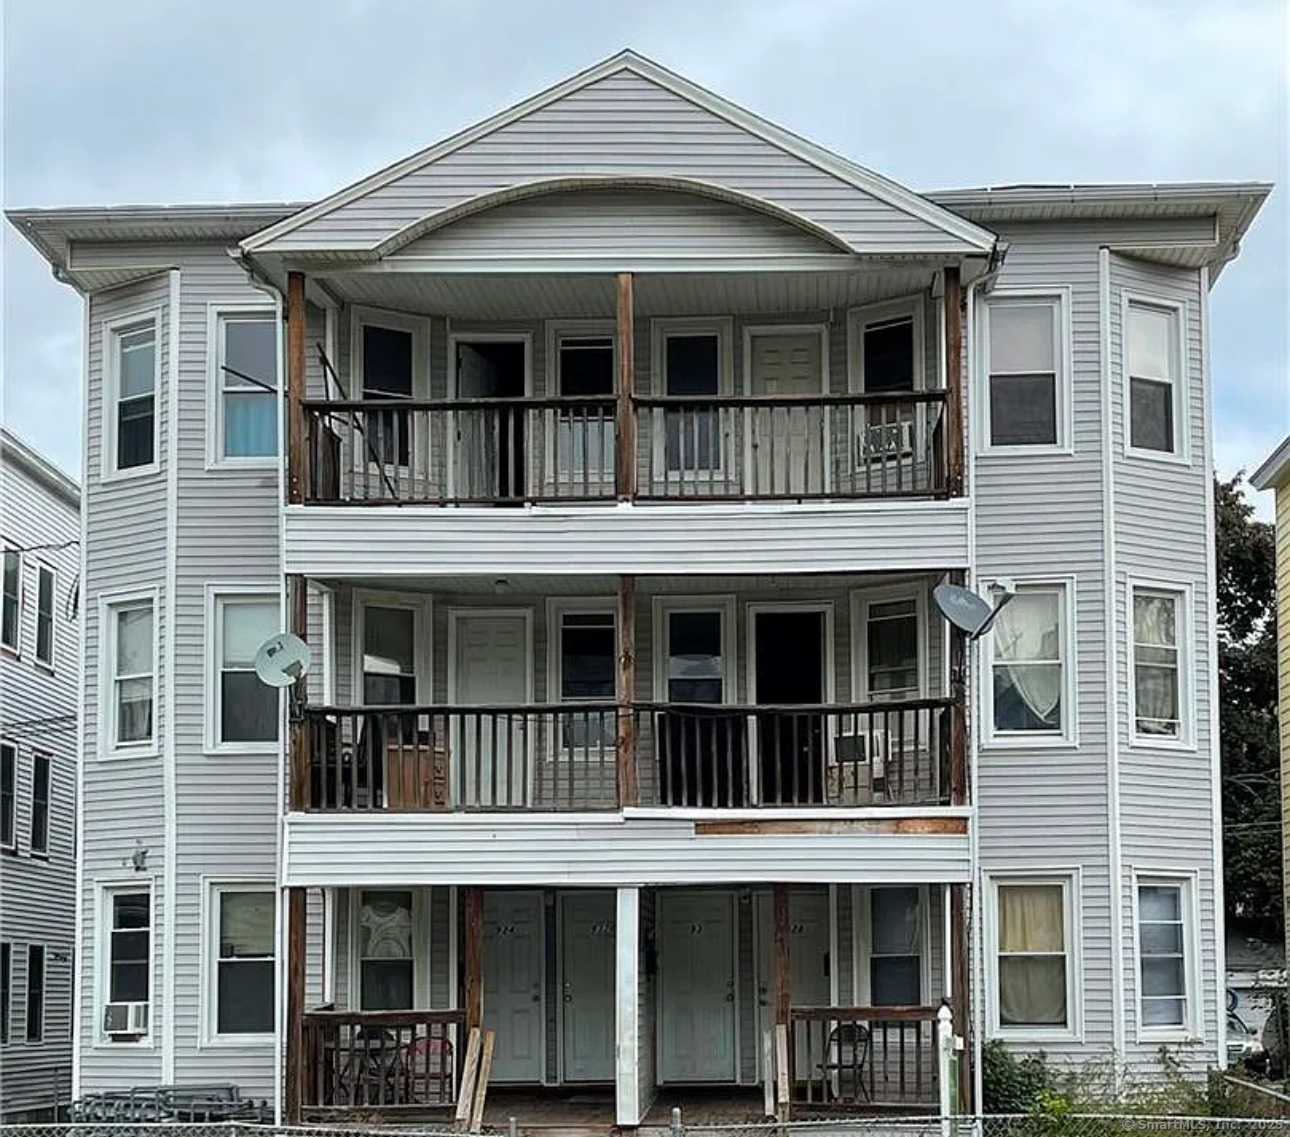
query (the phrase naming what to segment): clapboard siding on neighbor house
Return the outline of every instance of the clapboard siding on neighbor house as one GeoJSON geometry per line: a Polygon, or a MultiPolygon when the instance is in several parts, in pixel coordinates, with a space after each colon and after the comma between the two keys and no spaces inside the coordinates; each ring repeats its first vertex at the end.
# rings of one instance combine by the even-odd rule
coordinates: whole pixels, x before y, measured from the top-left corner
{"type": "Polygon", "coordinates": [[[0,854],[0,939],[10,951],[8,1040],[0,1051],[0,1121],[38,1120],[71,1096],[73,951],[75,934],[76,784],[76,697],[79,654],[79,489],[72,481],[5,429],[0,435],[0,537],[6,549],[18,551],[18,606],[14,641],[0,651],[0,742],[13,750],[12,842],[0,854]],[[48,624],[39,615],[39,587],[42,574],[54,573],[48,624]],[[33,984],[28,966],[32,947],[44,950],[43,979],[33,984]],[[36,1037],[28,1039],[28,1007],[43,1006],[36,1037]],[[52,636],[51,653],[38,659],[38,625],[52,636]],[[48,792],[37,802],[37,766],[48,771],[48,792]]]}
{"type": "Polygon", "coordinates": [[[358,248],[373,245],[425,217],[504,187],[554,178],[591,174],[651,175],[707,181],[774,202],[832,231],[859,251],[960,251],[964,242],[751,133],[640,74],[624,69],[570,92],[554,102],[441,156],[436,160],[277,238],[270,247],[285,252],[313,247],[358,248]]]}

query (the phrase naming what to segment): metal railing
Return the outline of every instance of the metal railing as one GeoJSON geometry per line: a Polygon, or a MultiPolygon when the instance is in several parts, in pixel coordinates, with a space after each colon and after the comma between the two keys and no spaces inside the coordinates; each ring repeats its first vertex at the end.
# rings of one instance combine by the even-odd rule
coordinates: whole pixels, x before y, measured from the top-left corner
{"type": "Polygon", "coordinates": [[[634,498],[645,501],[757,501],[941,496],[946,492],[945,390],[923,392],[792,396],[639,396],[630,400],[637,430],[633,486],[617,484],[624,473],[616,468],[616,400],[611,396],[418,400],[395,398],[304,402],[307,448],[305,502],[323,504],[533,504],[634,498]]]}
{"type": "Polygon", "coordinates": [[[377,1107],[437,1108],[455,1106],[461,1073],[459,1060],[466,1018],[464,1010],[441,1011],[309,1011],[303,1015],[304,1079],[302,1089],[302,1107],[308,1110],[377,1107]]]}

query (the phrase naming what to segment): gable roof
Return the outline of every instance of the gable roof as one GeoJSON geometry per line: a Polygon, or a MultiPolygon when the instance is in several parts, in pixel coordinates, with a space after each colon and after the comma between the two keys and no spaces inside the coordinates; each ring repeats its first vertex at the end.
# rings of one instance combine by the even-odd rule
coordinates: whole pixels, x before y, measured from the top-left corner
{"type": "MultiPolygon", "coordinates": [[[[569,96],[619,74],[631,74],[666,91],[856,190],[931,227],[966,254],[990,252],[996,242],[993,234],[951,211],[876,173],[851,162],[740,107],[648,59],[628,49],[544,91],[372,175],[247,238],[240,247],[247,253],[274,251],[275,244],[331,214],[378,191],[569,96]]],[[[288,242],[294,250],[303,246],[288,242]]]]}
{"type": "Polygon", "coordinates": [[[1275,489],[1290,481],[1290,436],[1288,436],[1252,475],[1249,480],[1257,490],[1275,489]]]}

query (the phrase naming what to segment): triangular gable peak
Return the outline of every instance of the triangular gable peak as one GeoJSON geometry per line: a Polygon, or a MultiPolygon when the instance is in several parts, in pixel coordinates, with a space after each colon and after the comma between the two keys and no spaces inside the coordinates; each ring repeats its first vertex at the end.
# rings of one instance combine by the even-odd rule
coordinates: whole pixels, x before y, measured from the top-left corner
{"type": "Polygon", "coordinates": [[[323,250],[373,254],[410,229],[430,225],[438,214],[517,185],[578,175],[611,178],[680,178],[721,186],[797,215],[855,253],[881,255],[962,255],[990,250],[993,235],[910,191],[810,144],[640,57],[626,53],[321,202],[245,241],[246,252],[304,253],[323,250]]]}

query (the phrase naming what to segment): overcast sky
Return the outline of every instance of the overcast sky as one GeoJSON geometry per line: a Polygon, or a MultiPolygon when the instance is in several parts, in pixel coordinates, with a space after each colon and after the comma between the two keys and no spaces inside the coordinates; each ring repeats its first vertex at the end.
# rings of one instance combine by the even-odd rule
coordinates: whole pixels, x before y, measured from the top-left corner
{"type": "MultiPolygon", "coordinates": [[[[1287,74],[1289,0],[922,0],[653,0],[635,5],[597,0],[111,0],[3,0],[3,188],[6,206],[316,199],[625,47],[631,47],[750,109],[915,189],[1019,182],[1261,180],[1280,183],[1213,293],[1212,329],[1217,461],[1221,474],[1255,466],[1290,429],[1287,74]]],[[[53,280],[42,260],[4,225],[3,420],[74,475],[79,472],[81,313],[79,297],[53,280]]]]}

